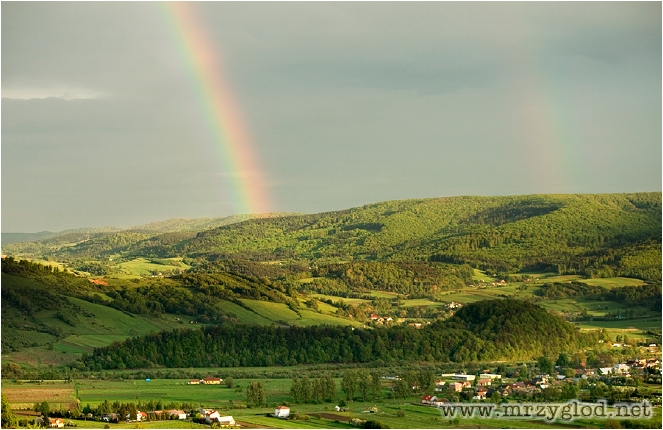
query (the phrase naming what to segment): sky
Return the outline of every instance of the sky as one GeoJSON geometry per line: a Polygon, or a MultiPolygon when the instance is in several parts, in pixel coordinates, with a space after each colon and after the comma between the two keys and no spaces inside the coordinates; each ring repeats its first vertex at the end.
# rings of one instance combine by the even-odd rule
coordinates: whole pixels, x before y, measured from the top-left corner
{"type": "Polygon", "coordinates": [[[119,2],[1,2],[2,137],[1,148],[2,232],[31,232],[105,226],[128,227],[171,218],[221,217],[250,212],[326,212],[389,200],[467,195],[512,195],[542,193],[601,193],[661,191],[661,135],[661,2],[500,2],[236,3],[214,2],[177,4],[119,2]]]}

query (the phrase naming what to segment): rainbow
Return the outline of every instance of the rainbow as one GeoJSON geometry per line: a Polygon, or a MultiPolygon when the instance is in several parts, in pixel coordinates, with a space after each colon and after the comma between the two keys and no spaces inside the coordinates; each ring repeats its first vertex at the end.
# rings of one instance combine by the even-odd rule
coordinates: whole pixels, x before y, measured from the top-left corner
{"type": "Polygon", "coordinates": [[[204,120],[214,143],[215,150],[219,152],[223,170],[227,178],[235,213],[263,213],[271,211],[271,205],[265,192],[266,184],[262,172],[255,156],[250,138],[244,126],[240,112],[229,89],[219,61],[220,51],[205,34],[203,22],[196,16],[191,2],[166,2],[162,3],[171,31],[171,36],[182,62],[186,69],[204,120]]]}

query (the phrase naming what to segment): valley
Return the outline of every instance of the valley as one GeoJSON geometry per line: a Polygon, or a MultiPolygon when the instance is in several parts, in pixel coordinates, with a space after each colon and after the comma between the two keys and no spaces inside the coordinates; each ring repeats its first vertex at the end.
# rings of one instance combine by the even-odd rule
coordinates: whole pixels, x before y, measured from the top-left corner
{"type": "MultiPolygon", "coordinates": [[[[97,420],[102,402],[136,403],[162,400],[194,411],[200,404],[227,412],[246,427],[320,428],[351,427],[347,420],[369,414],[387,426],[405,428],[457,427],[459,422],[440,418],[421,405],[420,396],[436,391],[415,384],[399,398],[396,380],[385,378],[372,399],[351,394],[347,414],[335,411],[347,372],[375,372],[386,378],[401,377],[411,370],[439,376],[460,370],[475,374],[488,369],[515,384],[542,374],[575,376],[573,384],[559,381],[553,387],[511,399],[561,399],[562,391],[577,385],[576,397],[592,402],[598,398],[591,384],[605,384],[604,395],[618,399],[621,392],[660,405],[660,360],[658,381],[649,366],[633,367],[628,377],[601,374],[597,369],[639,359],[661,359],[661,193],[597,195],[543,195],[500,197],[463,197],[385,202],[316,215],[288,214],[223,219],[171,220],[128,229],[84,229],[43,235],[34,241],[2,244],[2,386],[15,410],[31,409],[34,395],[21,397],[22,386],[56,390],[42,400],[81,412],[85,403],[97,420]],[[324,374],[335,378],[337,402],[294,402],[291,382],[298,377],[321,378],[324,374]],[[211,375],[235,379],[238,388],[187,387],[185,378],[211,375]],[[265,413],[282,403],[293,404],[304,419],[274,423],[265,413]],[[246,407],[251,383],[262,383],[268,402],[246,407]],[[586,387],[579,375],[593,372],[586,387]],[[315,418],[326,414],[344,419],[315,418]]],[[[461,426],[532,426],[533,422],[474,419],[461,420],[461,426]]],[[[606,423],[577,421],[578,426],[601,427],[606,423]]],[[[466,394],[444,393],[461,401],[466,394]]],[[[140,425],[166,426],[157,421],[140,425]]]]}

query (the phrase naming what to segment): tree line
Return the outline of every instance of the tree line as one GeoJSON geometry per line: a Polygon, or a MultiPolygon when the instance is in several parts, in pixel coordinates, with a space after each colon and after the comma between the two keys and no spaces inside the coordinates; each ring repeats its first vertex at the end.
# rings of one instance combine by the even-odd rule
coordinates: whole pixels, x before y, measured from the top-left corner
{"type": "Polygon", "coordinates": [[[377,330],[353,328],[345,326],[280,327],[272,326],[250,326],[227,324],[195,330],[172,330],[134,338],[97,349],[81,358],[83,365],[90,370],[127,368],[176,367],[223,367],[288,365],[322,363],[363,363],[379,360],[394,362],[398,360],[414,361],[467,362],[481,360],[522,359],[576,349],[582,345],[596,343],[598,334],[581,334],[570,324],[548,313],[536,305],[511,299],[479,302],[465,306],[447,321],[438,321],[422,329],[403,326],[396,326],[377,330]]]}

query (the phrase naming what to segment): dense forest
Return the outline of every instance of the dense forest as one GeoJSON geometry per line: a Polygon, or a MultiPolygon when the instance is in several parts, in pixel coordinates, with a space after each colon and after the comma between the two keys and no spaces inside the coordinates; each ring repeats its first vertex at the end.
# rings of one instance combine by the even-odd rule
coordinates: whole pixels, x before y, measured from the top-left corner
{"type": "Polygon", "coordinates": [[[400,326],[372,330],[325,326],[299,327],[249,326],[226,324],[194,330],[175,330],[134,338],[95,350],[91,355],[85,355],[82,360],[86,367],[93,370],[130,368],[169,367],[218,367],[289,365],[319,363],[360,363],[380,360],[386,362],[399,360],[468,362],[478,360],[529,359],[544,355],[554,355],[564,351],[574,351],[582,346],[594,344],[598,340],[596,332],[581,335],[572,325],[548,313],[533,303],[515,300],[481,301],[468,305],[447,321],[438,321],[422,329],[400,326]]]}

